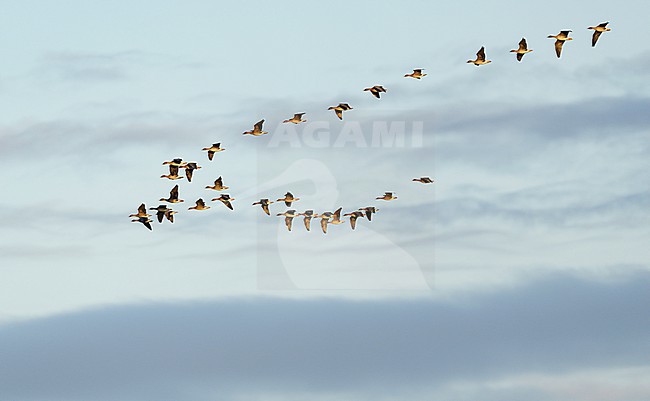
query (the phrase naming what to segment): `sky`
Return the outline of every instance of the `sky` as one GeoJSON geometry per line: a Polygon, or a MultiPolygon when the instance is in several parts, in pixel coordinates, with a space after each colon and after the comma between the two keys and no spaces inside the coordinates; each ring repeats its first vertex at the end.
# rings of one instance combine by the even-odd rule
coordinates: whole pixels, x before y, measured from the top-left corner
{"type": "Polygon", "coordinates": [[[342,2],[104,2],[4,2],[0,19],[0,155],[7,165],[0,203],[0,400],[30,401],[360,400],[559,400],[637,401],[650,399],[649,318],[650,246],[650,44],[645,43],[648,2],[577,1],[557,7],[545,2],[342,2]],[[291,233],[284,227],[282,204],[272,204],[270,217],[251,204],[261,198],[278,199],[288,191],[301,198],[292,208],[320,212],[378,206],[371,222],[361,218],[353,232],[347,222],[321,233],[316,220],[310,233],[296,219],[291,233]],[[178,181],[182,202],[174,224],[154,222],[152,232],[127,218],[142,203],[155,208],[173,185],[162,162],[177,157],[200,163],[192,182],[178,181]],[[220,175],[230,188],[234,211],[212,201],[208,211],[187,211],[200,196],[207,201],[219,194],[203,189],[220,175]],[[558,60],[549,36],[565,29],[573,31],[558,60]],[[532,50],[519,64],[510,52],[524,36],[532,50]],[[592,49],[590,26],[607,21],[610,28],[592,49]],[[340,122],[327,108],[342,101],[354,106],[340,122]],[[492,64],[477,67],[467,63],[483,45],[492,64]],[[209,162],[202,148],[217,141],[226,149],[209,162]],[[263,118],[268,136],[241,136],[263,118]],[[389,90],[378,100],[362,89],[379,83],[389,90]],[[294,127],[281,121],[303,111],[308,122],[294,127]],[[425,68],[423,80],[403,77],[415,68],[425,68]],[[388,202],[374,199],[391,190],[399,199],[388,202]],[[410,179],[430,175],[435,184],[422,185],[410,179]]]}

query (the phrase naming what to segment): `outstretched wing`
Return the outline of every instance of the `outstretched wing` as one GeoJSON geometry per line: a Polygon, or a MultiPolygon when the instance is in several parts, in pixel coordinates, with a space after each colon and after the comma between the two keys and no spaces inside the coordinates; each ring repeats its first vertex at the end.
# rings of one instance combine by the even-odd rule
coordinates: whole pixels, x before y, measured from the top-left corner
{"type": "Polygon", "coordinates": [[[304,224],[307,231],[310,231],[310,227],[311,217],[306,217],[302,220],[304,220],[304,224]]]}
{"type": "Polygon", "coordinates": [[[261,206],[264,212],[268,215],[270,215],[270,213],[269,209],[268,204],[262,204],[261,206]]]}
{"type": "Polygon", "coordinates": [[[341,120],[343,119],[342,116],[342,110],[340,109],[334,109],[335,112],[338,118],[341,120]]]}
{"type": "Polygon", "coordinates": [[[178,199],[179,193],[179,186],[177,185],[175,185],[170,192],[170,199],[178,199]]]}
{"type": "Polygon", "coordinates": [[[285,217],[285,224],[289,232],[290,230],[291,232],[293,217],[285,217]]]}
{"type": "Polygon", "coordinates": [[[262,119],[254,125],[254,130],[257,131],[262,131],[262,127],[265,120],[263,119],[262,119]]]}
{"type": "Polygon", "coordinates": [[[564,42],[563,40],[556,40],[555,45],[555,49],[557,57],[558,58],[562,57],[561,56],[562,49],[564,42]]]}
{"type": "Polygon", "coordinates": [[[321,227],[323,232],[326,233],[327,233],[327,227],[329,220],[324,218],[322,219],[321,220],[321,227]]]}
{"type": "Polygon", "coordinates": [[[520,42],[519,43],[519,50],[526,50],[528,49],[527,44],[527,42],[525,38],[522,38],[520,42]]]}
{"type": "Polygon", "coordinates": [[[595,46],[599,38],[602,33],[601,31],[594,30],[594,32],[592,38],[592,47],[596,47],[595,46]]]}
{"type": "Polygon", "coordinates": [[[477,55],[477,60],[481,61],[485,61],[486,57],[485,55],[485,51],[484,47],[481,47],[479,51],[478,51],[476,55],[477,55]]]}

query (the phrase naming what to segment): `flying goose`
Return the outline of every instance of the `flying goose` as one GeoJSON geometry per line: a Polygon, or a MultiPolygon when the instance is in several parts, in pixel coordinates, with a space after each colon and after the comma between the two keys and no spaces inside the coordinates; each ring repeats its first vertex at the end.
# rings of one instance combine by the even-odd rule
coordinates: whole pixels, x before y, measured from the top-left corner
{"type": "Polygon", "coordinates": [[[204,188],[209,189],[210,189],[218,191],[229,189],[229,187],[223,185],[222,177],[220,176],[214,181],[214,185],[212,186],[207,186],[204,188]]]}
{"type": "Polygon", "coordinates": [[[319,215],[315,215],[314,217],[321,218],[321,226],[323,233],[327,234],[327,226],[329,223],[330,218],[332,218],[333,214],[334,213],[329,212],[325,212],[319,215]]]}
{"type": "Polygon", "coordinates": [[[255,124],[253,130],[247,131],[244,132],[243,135],[250,134],[248,135],[259,136],[269,133],[265,131],[263,131],[262,127],[265,120],[263,119],[262,119],[255,124]]]}
{"type": "Polygon", "coordinates": [[[389,201],[397,199],[397,196],[394,196],[392,192],[384,192],[386,193],[382,196],[375,198],[378,200],[384,200],[389,201]]]}
{"type": "Polygon", "coordinates": [[[184,177],[178,175],[179,169],[179,167],[175,165],[171,164],[169,166],[169,174],[167,175],[161,175],[160,178],[166,178],[172,180],[176,180],[181,179],[184,177]]]}
{"type": "Polygon", "coordinates": [[[175,185],[170,192],[169,198],[165,199],[166,198],[161,198],[160,201],[165,201],[169,203],[177,203],[184,202],[184,200],[178,198],[179,194],[178,192],[179,186],[175,185]]]}
{"type": "Polygon", "coordinates": [[[523,37],[519,43],[519,45],[518,49],[514,50],[510,50],[510,52],[512,52],[516,53],[516,57],[519,62],[521,62],[523,57],[525,54],[533,51],[532,49],[528,49],[526,39],[524,38],[523,37]]]}
{"type": "Polygon", "coordinates": [[[149,208],[149,210],[155,210],[157,211],[156,215],[159,222],[160,223],[162,223],[163,219],[163,218],[167,218],[172,224],[174,221],[173,215],[177,213],[177,212],[171,209],[167,208],[167,206],[163,204],[164,205],[160,205],[156,208],[149,208]]]}
{"type": "Polygon", "coordinates": [[[198,198],[200,199],[196,200],[196,205],[188,208],[188,210],[205,210],[210,209],[210,206],[206,206],[202,198],[198,198]]]}
{"type": "Polygon", "coordinates": [[[289,123],[298,124],[302,122],[306,122],[307,120],[302,119],[302,116],[307,113],[302,112],[304,113],[297,113],[290,119],[284,120],[283,123],[289,123]]]}
{"type": "Polygon", "coordinates": [[[419,177],[421,178],[416,178],[412,179],[412,181],[419,182],[425,184],[433,183],[434,182],[431,178],[427,177],[419,177]]]}
{"type": "Polygon", "coordinates": [[[567,41],[573,40],[573,38],[569,37],[570,32],[573,32],[570,30],[563,30],[557,35],[549,35],[548,38],[552,38],[556,39],[555,45],[555,49],[557,57],[558,58],[560,58],[564,42],[567,41]]]}
{"type": "Polygon", "coordinates": [[[334,110],[338,118],[341,120],[343,119],[343,111],[352,110],[353,108],[346,103],[340,103],[336,106],[332,106],[327,109],[330,110],[334,110]]]}
{"type": "Polygon", "coordinates": [[[380,93],[383,92],[387,92],[387,90],[380,85],[375,85],[375,86],[368,88],[363,89],[364,91],[368,91],[374,96],[379,99],[380,99],[380,93]]]}
{"type": "Polygon", "coordinates": [[[307,210],[303,213],[299,215],[305,216],[304,217],[304,219],[303,219],[305,227],[307,231],[310,231],[310,226],[311,220],[314,216],[315,218],[314,211],[312,210],[307,210]]]}
{"type": "Polygon", "coordinates": [[[361,211],[364,211],[367,219],[369,220],[367,221],[371,221],[373,212],[374,213],[376,213],[380,210],[379,209],[371,206],[372,207],[366,207],[358,209],[361,211]]]}
{"type": "Polygon", "coordinates": [[[296,210],[287,210],[286,212],[282,213],[278,213],[277,216],[285,216],[285,224],[289,232],[290,230],[291,232],[293,218],[300,215],[296,213],[296,210]]]}
{"type": "Polygon", "coordinates": [[[261,205],[261,207],[266,214],[269,215],[270,215],[269,208],[268,206],[274,202],[269,200],[269,199],[264,198],[259,201],[252,204],[253,205],[261,205]]]}
{"type": "Polygon", "coordinates": [[[138,210],[136,214],[130,214],[129,217],[134,217],[138,218],[142,217],[146,218],[152,216],[149,214],[147,214],[145,205],[143,202],[138,208],[138,210]]]}
{"type": "Polygon", "coordinates": [[[349,213],[343,215],[345,216],[349,216],[350,220],[351,228],[354,230],[356,226],[356,221],[359,217],[363,217],[364,215],[365,214],[361,211],[356,211],[349,213]]]}
{"type": "Polygon", "coordinates": [[[345,220],[341,220],[341,214],[342,208],[340,207],[333,213],[331,217],[332,217],[331,221],[328,223],[333,224],[337,225],[345,222],[345,220]]]}
{"type": "Polygon", "coordinates": [[[235,198],[231,198],[229,194],[221,194],[221,196],[217,198],[213,198],[212,201],[220,201],[227,207],[232,210],[234,210],[232,205],[231,202],[235,200],[235,198]]]}
{"type": "Polygon", "coordinates": [[[476,54],[477,58],[474,60],[468,60],[467,63],[472,63],[476,66],[478,66],[486,64],[491,63],[491,60],[486,60],[485,50],[484,46],[483,48],[482,46],[476,54]]]}
{"type": "Polygon", "coordinates": [[[603,32],[611,31],[611,28],[607,28],[608,23],[610,22],[605,22],[596,26],[588,27],[588,29],[593,30],[594,30],[594,32],[592,38],[592,47],[596,47],[595,46],[600,36],[603,32]]]}
{"type": "Polygon", "coordinates": [[[184,167],[185,163],[183,162],[181,158],[175,158],[170,161],[166,161],[161,164],[164,165],[168,165],[176,167],[184,167]]]}
{"type": "Polygon", "coordinates": [[[215,143],[209,147],[206,147],[201,150],[203,151],[207,151],[208,157],[208,158],[211,162],[215,153],[218,152],[225,150],[225,149],[220,147],[220,143],[215,143]]]}
{"type": "Polygon", "coordinates": [[[203,168],[200,166],[195,162],[190,162],[185,164],[185,172],[188,182],[191,182],[193,174],[193,171],[196,170],[203,168]]]}
{"type": "Polygon", "coordinates": [[[287,207],[291,207],[292,202],[295,202],[300,200],[300,198],[297,198],[293,196],[290,192],[287,192],[284,197],[285,198],[280,198],[276,200],[276,202],[280,202],[283,201],[287,207]]]}
{"type": "Polygon", "coordinates": [[[149,217],[138,217],[137,219],[133,219],[130,221],[135,222],[139,222],[143,224],[144,226],[150,230],[152,230],[152,227],[150,223],[153,221],[148,218],[149,217]]]}
{"type": "Polygon", "coordinates": [[[428,74],[424,73],[423,75],[422,71],[425,69],[414,69],[412,74],[407,74],[403,76],[406,77],[411,77],[416,79],[420,79],[428,74]]]}

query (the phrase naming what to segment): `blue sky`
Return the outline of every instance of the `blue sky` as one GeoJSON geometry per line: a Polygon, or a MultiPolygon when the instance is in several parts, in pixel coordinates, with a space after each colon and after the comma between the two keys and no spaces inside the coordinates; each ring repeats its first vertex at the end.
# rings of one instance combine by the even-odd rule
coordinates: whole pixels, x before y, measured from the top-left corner
{"type": "MultiPolygon", "coordinates": [[[[647,2],[572,2],[559,7],[543,2],[493,1],[478,5],[463,0],[444,5],[421,1],[405,4],[364,1],[309,4],[294,2],[138,2],[26,1],[4,4],[0,24],[0,110],[0,155],[8,165],[0,201],[0,354],[9,355],[0,366],[0,398],[15,400],[134,400],[417,399],[641,400],[650,398],[650,363],[643,350],[650,329],[643,307],[648,304],[650,217],[650,122],[649,45],[638,39],[646,36],[647,2]],[[262,197],[279,198],[288,190],[301,198],[296,209],[351,210],[373,204],[381,209],[372,222],[360,221],[355,232],[345,225],[307,233],[298,220],[289,234],[280,218],[266,216],[250,204],[262,197]],[[174,184],[157,177],[166,172],[161,163],[176,156],[202,164],[192,183],[180,182],[183,203],[174,224],[155,224],[152,233],[127,218],[142,202],[153,208],[174,184]],[[221,174],[235,199],[232,213],[218,203],[206,212],[186,211],[196,199],[217,197],[202,188],[221,174]],[[558,61],[549,35],[571,28],[573,38],[558,61]],[[383,127],[404,135],[405,143],[372,143],[383,127]],[[611,28],[592,49],[588,27],[606,21],[611,28]],[[519,64],[510,52],[524,36],[533,51],[519,64]],[[492,64],[479,67],[464,63],[483,45],[492,64]],[[269,135],[257,138],[240,135],[263,117],[269,135]],[[327,107],[346,101],[354,107],[341,123],[327,107]],[[215,141],[227,148],[210,163],[201,148],[215,141]],[[294,127],[280,124],[295,112],[306,112],[307,124],[294,127]],[[379,101],[361,90],[377,83],[389,88],[379,101]],[[429,74],[420,81],[402,77],[416,67],[429,74]],[[426,187],[409,180],[426,174],[437,182],[426,187]],[[397,202],[374,201],[385,191],[396,191],[397,202]],[[69,384],[82,376],[83,386],[69,384]]],[[[274,203],[272,215],[287,210],[274,203]]]]}

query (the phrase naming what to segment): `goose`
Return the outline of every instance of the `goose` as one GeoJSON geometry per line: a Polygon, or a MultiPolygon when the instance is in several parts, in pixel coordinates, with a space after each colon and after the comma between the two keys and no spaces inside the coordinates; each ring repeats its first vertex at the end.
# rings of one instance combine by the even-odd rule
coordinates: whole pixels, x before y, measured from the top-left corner
{"type": "Polygon", "coordinates": [[[421,178],[416,178],[412,179],[412,181],[419,182],[425,184],[433,183],[434,182],[431,178],[427,177],[419,177],[421,178]]]}
{"type": "Polygon", "coordinates": [[[185,164],[185,172],[188,182],[191,182],[193,174],[193,171],[196,170],[203,168],[200,166],[195,162],[190,162],[185,164]]]}
{"type": "Polygon", "coordinates": [[[257,202],[255,202],[251,205],[261,205],[261,207],[266,214],[269,215],[270,215],[269,208],[268,206],[274,202],[269,200],[269,199],[264,198],[257,202]]]}
{"type": "Polygon", "coordinates": [[[367,219],[369,220],[367,221],[371,221],[373,212],[374,213],[376,213],[380,210],[379,209],[371,206],[370,207],[366,207],[358,209],[361,211],[364,211],[367,219]]]}
{"type": "Polygon", "coordinates": [[[384,192],[386,193],[382,196],[375,198],[378,200],[382,200],[389,201],[397,199],[397,196],[394,196],[392,192],[384,192]]]}
{"type": "Polygon", "coordinates": [[[592,38],[592,47],[596,47],[595,46],[600,36],[603,32],[611,31],[611,28],[607,28],[608,23],[610,22],[605,22],[596,26],[588,27],[588,29],[593,30],[594,30],[594,32],[592,38]]]}
{"type": "Polygon", "coordinates": [[[178,175],[179,169],[179,167],[175,165],[170,164],[169,167],[169,174],[167,175],[161,175],[160,178],[166,178],[172,180],[176,180],[183,179],[183,177],[178,175]]]}
{"type": "Polygon", "coordinates": [[[184,202],[184,200],[178,198],[179,194],[178,192],[179,186],[175,185],[170,192],[170,194],[169,198],[165,199],[166,198],[161,198],[160,201],[165,201],[169,203],[177,203],[184,202]]]}
{"type": "Polygon", "coordinates": [[[160,224],[161,222],[162,224],[163,218],[167,218],[172,224],[174,221],[173,215],[177,213],[177,212],[171,209],[167,208],[167,206],[163,204],[161,205],[160,205],[156,208],[149,208],[149,210],[156,210],[156,215],[159,222],[160,224]]]}
{"type": "Polygon", "coordinates": [[[201,150],[203,151],[207,151],[208,158],[211,162],[213,159],[213,157],[216,152],[220,152],[226,149],[220,147],[220,143],[215,143],[209,147],[206,147],[201,150]]]}
{"type": "Polygon", "coordinates": [[[255,136],[260,136],[268,133],[269,132],[263,131],[262,127],[265,120],[263,119],[262,119],[255,124],[253,130],[247,131],[244,132],[243,135],[247,135],[247,134],[255,136]]]}
{"type": "Polygon", "coordinates": [[[354,230],[356,226],[356,221],[359,217],[363,217],[364,215],[365,214],[361,211],[356,211],[349,213],[343,215],[345,216],[349,216],[350,220],[351,228],[354,230]]]}
{"type": "Polygon", "coordinates": [[[307,113],[302,112],[304,113],[297,113],[290,119],[284,120],[283,123],[289,123],[298,124],[302,122],[306,122],[307,120],[302,119],[302,116],[307,113]]]}
{"type": "Polygon", "coordinates": [[[213,198],[212,201],[220,201],[227,207],[231,210],[234,210],[232,205],[231,202],[235,200],[235,198],[231,198],[229,194],[222,194],[221,196],[217,198],[213,198]]]}
{"type": "Polygon", "coordinates": [[[375,85],[375,86],[368,88],[363,89],[364,91],[368,91],[374,96],[379,99],[380,99],[380,93],[382,92],[386,93],[388,91],[380,85],[375,85]]]}
{"type": "Polygon", "coordinates": [[[278,213],[277,216],[285,216],[285,224],[289,232],[290,230],[291,232],[293,218],[300,215],[296,213],[296,210],[287,210],[286,212],[282,213],[278,213]]]}
{"type": "Polygon", "coordinates": [[[332,217],[331,221],[328,223],[338,225],[344,223],[345,221],[346,220],[341,220],[341,214],[342,208],[340,207],[333,213],[331,217],[332,217]]]}
{"type": "Polygon", "coordinates": [[[330,218],[332,218],[333,214],[334,213],[329,212],[325,212],[319,215],[315,215],[314,217],[321,218],[321,226],[323,233],[327,234],[327,226],[329,223],[330,218]]]}
{"type": "Polygon", "coordinates": [[[196,205],[188,208],[188,210],[205,210],[210,209],[210,206],[206,206],[202,198],[198,198],[200,199],[196,200],[196,205]]]}
{"type": "Polygon", "coordinates": [[[314,216],[314,211],[312,210],[307,210],[303,213],[299,215],[305,216],[304,217],[304,219],[303,219],[305,227],[307,231],[310,231],[310,226],[311,220],[314,216]]]}
{"type": "Polygon", "coordinates": [[[153,221],[148,218],[149,217],[138,217],[137,219],[133,219],[130,221],[135,222],[139,222],[143,224],[144,226],[150,230],[152,230],[152,227],[150,223],[153,221]]]}
{"type": "Polygon", "coordinates": [[[285,198],[280,198],[276,200],[276,202],[280,202],[283,201],[287,207],[291,207],[292,202],[295,202],[300,200],[300,198],[297,198],[293,196],[290,192],[287,192],[284,197],[285,198]]]}
{"type": "Polygon", "coordinates": [[[411,77],[416,79],[420,79],[428,74],[424,73],[423,75],[422,71],[425,69],[414,69],[412,74],[407,74],[403,76],[406,77],[411,77]]]}
{"type": "Polygon", "coordinates": [[[472,63],[476,66],[478,66],[486,64],[491,63],[491,60],[486,60],[485,50],[484,46],[483,48],[482,46],[476,54],[477,58],[474,60],[468,60],[467,63],[472,63]]]}
{"type": "Polygon", "coordinates": [[[184,167],[185,163],[183,162],[181,158],[175,158],[170,161],[166,161],[161,164],[164,165],[168,165],[177,167],[184,167]]]}
{"type": "Polygon", "coordinates": [[[510,50],[510,52],[512,52],[516,53],[516,57],[519,62],[521,62],[525,54],[533,51],[532,49],[528,49],[526,39],[524,38],[523,37],[519,43],[519,45],[518,49],[514,50],[510,50]]]}
{"type": "Polygon", "coordinates": [[[556,39],[555,45],[555,49],[557,57],[558,58],[560,58],[564,42],[567,41],[573,40],[573,38],[569,37],[570,32],[573,32],[570,30],[563,30],[557,35],[549,35],[548,38],[552,38],[556,39]]]}
{"type": "Polygon", "coordinates": [[[138,210],[136,214],[130,214],[129,217],[134,217],[138,218],[142,217],[146,218],[152,216],[149,214],[147,214],[146,209],[146,207],[144,203],[142,203],[138,208],[138,210]]]}
{"type": "Polygon", "coordinates": [[[212,186],[207,186],[204,188],[209,189],[210,189],[218,191],[226,190],[230,188],[229,187],[223,185],[222,177],[220,176],[214,181],[214,185],[212,186]]]}
{"type": "Polygon", "coordinates": [[[331,106],[327,109],[330,110],[334,110],[338,118],[341,120],[343,119],[343,111],[352,110],[353,108],[346,103],[340,103],[336,106],[331,106]]]}

